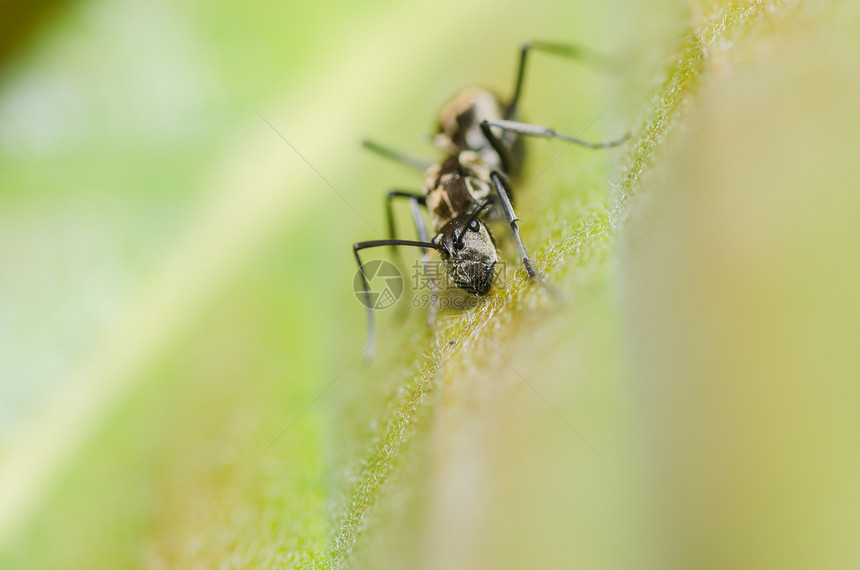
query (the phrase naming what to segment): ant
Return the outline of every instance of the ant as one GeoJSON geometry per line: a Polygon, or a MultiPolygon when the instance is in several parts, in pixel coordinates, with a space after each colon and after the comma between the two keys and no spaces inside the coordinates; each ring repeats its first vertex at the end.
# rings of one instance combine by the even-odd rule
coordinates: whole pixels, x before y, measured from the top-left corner
{"type": "Polygon", "coordinates": [[[360,272],[368,313],[368,343],[375,337],[368,280],[358,251],[381,246],[390,246],[396,254],[396,246],[420,247],[425,255],[432,249],[440,254],[448,275],[456,286],[472,295],[485,296],[491,291],[498,254],[494,239],[483,220],[506,220],[524,267],[531,281],[538,277],[522,240],[513,206],[513,196],[509,179],[519,172],[524,157],[521,135],[560,139],[592,149],[614,147],[624,142],[630,135],[612,141],[593,143],[543,127],[517,121],[517,110],[521,99],[528,55],[533,50],[571,58],[606,62],[603,58],[578,46],[536,41],[522,43],[513,95],[508,102],[480,87],[469,87],[459,93],[441,112],[435,143],[445,154],[442,161],[435,163],[395,151],[370,141],[363,141],[365,147],[387,158],[416,169],[425,170],[425,182],[422,193],[399,190],[388,190],[385,201],[389,239],[358,242],[353,245],[353,252],[360,272]],[[395,198],[409,200],[419,240],[396,239],[392,203],[395,198]],[[419,207],[429,212],[435,234],[431,239],[419,207]]]}

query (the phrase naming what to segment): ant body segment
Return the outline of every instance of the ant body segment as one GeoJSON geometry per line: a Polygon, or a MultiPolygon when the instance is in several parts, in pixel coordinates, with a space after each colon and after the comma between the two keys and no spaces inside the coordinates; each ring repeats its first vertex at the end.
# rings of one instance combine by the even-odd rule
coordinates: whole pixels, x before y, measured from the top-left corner
{"type": "Polygon", "coordinates": [[[519,173],[523,156],[521,135],[560,139],[589,148],[608,148],[622,144],[630,134],[613,141],[593,143],[546,128],[516,121],[521,98],[528,54],[534,50],[566,57],[600,62],[602,58],[577,46],[545,42],[527,42],[522,45],[513,96],[506,102],[487,90],[476,87],[466,88],[442,110],[434,143],[445,155],[438,164],[401,153],[369,141],[363,141],[366,148],[407,166],[425,171],[425,182],[421,193],[390,189],[385,199],[389,239],[358,242],[353,245],[353,251],[360,273],[368,309],[368,343],[374,339],[374,327],[368,282],[359,251],[380,246],[404,246],[421,248],[425,254],[432,249],[439,253],[448,275],[456,286],[472,295],[485,296],[491,291],[498,254],[493,237],[484,220],[504,220],[508,225],[523,265],[530,279],[538,278],[519,232],[509,178],[519,173]],[[392,209],[393,199],[408,199],[419,240],[397,240],[392,209]],[[427,209],[431,219],[434,233],[431,238],[420,208],[427,209]]]}

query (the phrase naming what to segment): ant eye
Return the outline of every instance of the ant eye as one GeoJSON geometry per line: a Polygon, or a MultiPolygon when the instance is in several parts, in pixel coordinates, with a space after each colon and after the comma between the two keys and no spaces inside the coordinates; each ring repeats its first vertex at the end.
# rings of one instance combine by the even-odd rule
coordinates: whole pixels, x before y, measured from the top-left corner
{"type": "Polygon", "coordinates": [[[476,232],[479,230],[479,224],[477,220],[472,220],[470,224],[469,229],[476,232]]]}

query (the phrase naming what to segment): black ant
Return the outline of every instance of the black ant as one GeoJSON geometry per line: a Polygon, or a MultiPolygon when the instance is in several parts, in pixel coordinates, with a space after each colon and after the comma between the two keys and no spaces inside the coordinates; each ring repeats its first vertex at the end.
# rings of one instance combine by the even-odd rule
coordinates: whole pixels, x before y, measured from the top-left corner
{"type": "Polygon", "coordinates": [[[527,42],[522,45],[513,96],[506,102],[483,88],[471,87],[464,90],[442,110],[435,143],[445,154],[445,158],[436,164],[392,150],[369,141],[364,142],[365,147],[388,158],[417,169],[427,170],[422,194],[390,189],[386,197],[389,239],[358,242],[352,246],[361,277],[368,313],[368,342],[373,341],[374,329],[368,280],[359,254],[360,250],[382,246],[407,246],[421,248],[425,254],[431,249],[439,252],[449,277],[461,289],[473,295],[484,296],[491,290],[498,254],[494,240],[483,219],[506,220],[529,278],[534,280],[537,276],[521,238],[512,202],[513,197],[508,177],[519,173],[523,155],[521,135],[560,139],[589,148],[608,148],[622,144],[630,134],[614,141],[593,143],[546,128],[515,121],[521,97],[528,53],[535,50],[576,59],[602,60],[599,56],[577,46],[545,42],[527,42]],[[419,240],[396,239],[392,207],[394,198],[407,199],[410,203],[419,240]],[[435,234],[431,239],[419,207],[424,207],[430,214],[435,234]]]}

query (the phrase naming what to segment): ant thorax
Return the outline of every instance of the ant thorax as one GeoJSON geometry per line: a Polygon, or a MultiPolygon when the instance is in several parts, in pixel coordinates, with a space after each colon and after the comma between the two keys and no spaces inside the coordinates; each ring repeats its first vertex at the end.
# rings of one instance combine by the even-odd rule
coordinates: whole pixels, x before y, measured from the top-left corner
{"type": "Polygon", "coordinates": [[[492,196],[490,177],[491,168],[483,159],[482,155],[472,151],[464,151],[449,157],[444,162],[432,166],[427,170],[424,191],[427,207],[433,219],[434,227],[440,228],[457,216],[466,215],[492,196]]]}

